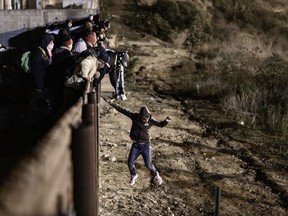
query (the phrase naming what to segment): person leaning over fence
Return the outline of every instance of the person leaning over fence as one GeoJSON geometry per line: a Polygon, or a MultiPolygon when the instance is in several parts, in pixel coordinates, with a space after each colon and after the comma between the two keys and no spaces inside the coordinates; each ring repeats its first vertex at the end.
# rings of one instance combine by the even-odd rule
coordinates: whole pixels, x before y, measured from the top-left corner
{"type": "Polygon", "coordinates": [[[51,114],[56,115],[59,109],[62,105],[64,100],[63,96],[64,86],[65,80],[71,76],[70,72],[70,68],[72,68],[75,62],[75,58],[72,52],[73,41],[70,36],[63,34],[59,39],[60,47],[56,48],[52,58],[52,64],[48,68],[46,76],[46,84],[51,103],[51,114]]]}
{"type": "Polygon", "coordinates": [[[162,179],[159,174],[152,162],[151,153],[151,144],[149,131],[152,126],[163,127],[167,125],[171,120],[171,119],[168,115],[164,121],[158,121],[153,118],[150,112],[146,106],[141,107],[139,113],[135,112],[128,111],[128,110],[113,102],[113,100],[104,98],[104,100],[110,104],[114,108],[119,112],[123,114],[132,120],[132,125],[130,131],[130,137],[133,143],[131,147],[128,159],[128,165],[131,176],[130,181],[130,186],[134,185],[138,176],[136,172],[135,166],[135,162],[138,157],[142,155],[146,166],[150,171],[152,178],[153,182],[158,185],[162,185],[162,179]]]}
{"type": "Polygon", "coordinates": [[[68,78],[65,82],[64,97],[64,111],[75,103],[82,95],[85,89],[87,82],[91,82],[95,79],[99,78],[100,73],[98,71],[99,69],[104,67],[105,64],[109,62],[109,55],[100,55],[100,54],[97,48],[90,48],[83,52],[76,58],[72,76],[68,78]]]}
{"type": "Polygon", "coordinates": [[[88,29],[84,31],[82,35],[75,44],[72,50],[73,53],[75,54],[79,54],[84,51],[88,49],[88,48],[95,47],[97,44],[97,40],[96,33],[93,31],[89,29],[88,29]]]}

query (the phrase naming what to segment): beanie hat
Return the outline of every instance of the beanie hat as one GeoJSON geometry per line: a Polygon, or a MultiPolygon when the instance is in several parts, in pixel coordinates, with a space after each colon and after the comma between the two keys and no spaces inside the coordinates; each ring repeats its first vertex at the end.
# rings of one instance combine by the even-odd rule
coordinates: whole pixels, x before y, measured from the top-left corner
{"type": "Polygon", "coordinates": [[[67,46],[73,44],[73,41],[70,36],[69,36],[65,34],[63,35],[61,35],[60,42],[60,44],[63,46],[67,46]]]}
{"type": "Polygon", "coordinates": [[[83,39],[87,42],[92,43],[90,44],[95,45],[97,41],[96,34],[95,32],[90,29],[86,29],[84,32],[83,39]]]}

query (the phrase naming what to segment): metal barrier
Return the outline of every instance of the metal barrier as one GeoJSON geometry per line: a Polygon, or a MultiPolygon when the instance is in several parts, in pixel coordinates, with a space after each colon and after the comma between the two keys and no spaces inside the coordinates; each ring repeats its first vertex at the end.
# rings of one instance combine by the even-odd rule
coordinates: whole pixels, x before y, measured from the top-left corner
{"type": "Polygon", "coordinates": [[[87,102],[89,103],[83,105],[82,119],[83,121],[80,127],[75,130],[73,134],[72,153],[73,162],[74,166],[74,198],[75,208],[77,215],[84,216],[94,216],[98,215],[99,197],[98,193],[99,191],[99,105],[99,99],[100,85],[96,91],[97,92],[91,92],[87,94],[87,102]]]}
{"type": "Polygon", "coordinates": [[[99,87],[96,92],[90,92],[90,83],[88,83],[84,92],[83,97],[62,116],[30,154],[25,156],[6,179],[0,188],[0,215],[11,216],[32,216],[65,215],[90,216],[94,216],[98,215],[98,192],[99,186],[98,177],[99,155],[98,138],[99,131],[98,127],[99,123],[99,115],[97,95],[99,95],[99,87]]]}

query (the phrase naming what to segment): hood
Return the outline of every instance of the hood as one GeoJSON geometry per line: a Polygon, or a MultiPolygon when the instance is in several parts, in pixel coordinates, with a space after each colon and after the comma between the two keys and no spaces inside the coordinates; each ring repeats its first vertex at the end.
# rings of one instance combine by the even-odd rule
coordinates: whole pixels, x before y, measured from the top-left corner
{"type": "Polygon", "coordinates": [[[41,44],[43,48],[47,48],[48,44],[52,41],[54,40],[54,39],[53,35],[46,33],[42,36],[42,43],[41,44]]]}
{"type": "Polygon", "coordinates": [[[149,110],[145,105],[143,108],[142,106],[139,112],[139,118],[142,122],[146,122],[151,118],[151,114],[149,110]]]}

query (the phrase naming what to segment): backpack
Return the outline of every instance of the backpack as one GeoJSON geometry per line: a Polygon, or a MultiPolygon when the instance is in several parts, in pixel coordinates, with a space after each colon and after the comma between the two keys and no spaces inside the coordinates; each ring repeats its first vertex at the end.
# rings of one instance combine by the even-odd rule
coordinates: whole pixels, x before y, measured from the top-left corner
{"type": "Polygon", "coordinates": [[[23,53],[21,57],[21,66],[24,72],[26,73],[30,73],[31,71],[31,51],[27,51],[23,53]]]}
{"type": "MultiPolygon", "coordinates": [[[[32,59],[31,61],[32,55],[32,51],[27,51],[23,53],[21,57],[21,66],[24,72],[27,73],[31,73],[31,65],[32,59]]],[[[39,46],[36,47],[41,51],[42,56],[46,56],[45,50],[39,46]]]]}

